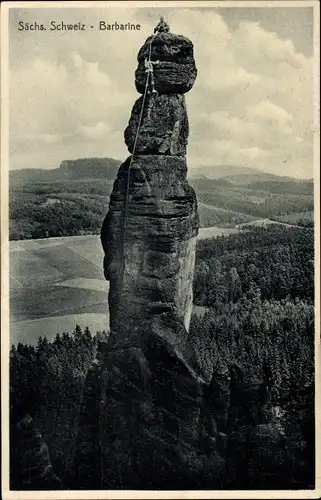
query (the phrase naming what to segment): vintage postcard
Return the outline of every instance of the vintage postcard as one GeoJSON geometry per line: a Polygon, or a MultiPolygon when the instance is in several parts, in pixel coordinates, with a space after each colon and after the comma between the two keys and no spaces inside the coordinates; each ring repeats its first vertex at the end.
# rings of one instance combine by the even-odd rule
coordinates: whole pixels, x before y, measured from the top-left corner
{"type": "Polygon", "coordinates": [[[66,2],[3,2],[1,6],[1,240],[2,495],[4,499],[205,498],[320,498],[320,348],[319,273],[320,269],[319,8],[318,1],[284,2],[224,1],[66,2]]]}

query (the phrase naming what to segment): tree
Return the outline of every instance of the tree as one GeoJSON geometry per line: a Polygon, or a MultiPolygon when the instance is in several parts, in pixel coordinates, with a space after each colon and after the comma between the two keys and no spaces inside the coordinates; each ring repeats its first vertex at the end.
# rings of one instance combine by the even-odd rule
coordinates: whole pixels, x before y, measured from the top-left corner
{"type": "Polygon", "coordinates": [[[234,302],[238,301],[241,297],[242,293],[242,286],[240,278],[236,268],[232,267],[229,272],[229,292],[228,297],[230,302],[234,302]]]}

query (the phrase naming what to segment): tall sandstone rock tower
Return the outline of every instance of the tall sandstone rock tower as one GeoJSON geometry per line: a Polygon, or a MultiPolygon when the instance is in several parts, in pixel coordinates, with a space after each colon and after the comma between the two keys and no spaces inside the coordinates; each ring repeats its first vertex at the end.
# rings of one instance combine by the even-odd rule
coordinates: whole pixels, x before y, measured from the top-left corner
{"type": "Polygon", "coordinates": [[[80,419],[76,462],[78,487],[87,488],[162,489],[207,488],[220,487],[225,462],[217,451],[215,429],[204,401],[204,391],[210,382],[209,377],[203,372],[189,338],[188,330],[192,307],[192,288],[198,220],[196,195],[187,182],[186,150],[188,135],[188,122],[184,94],[192,88],[197,74],[191,41],[183,36],[173,34],[162,27],[148,38],[138,54],[138,65],[135,76],[136,89],[143,95],[135,102],[125,134],[126,145],[132,154],[120,167],[110,200],[109,210],[102,227],[101,238],[105,254],[104,263],[105,276],[109,283],[110,336],[105,350],[97,364],[88,374],[80,419]],[[146,61],[153,61],[153,75],[146,89],[146,61]]]}
{"type": "Polygon", "coordinates": [[[198,220],[196,196],[187,181],[186,149],[189,132],[184,93],[192,88],[197,74],[193,54],[193,45],[187,38],[166,32],[157,32],[153,37],[149,37],[139,52],[135,80],[137,91],[144,95],[135,102],[125,134],[125,142],[132,156],[120,167],[111,197],[109,211],[102,227],[102,243],[105,254],[104,268],[106,277],[110,282],[109,306],[111,330],[116,332],[118,343],[121,336],[127,337],[138,322],[153,315],[170,311],[176,313],[188,330],[192,307],[192,288],[198,220]],[[151,74],[146,92],[146,74],[145,63],[150,57],[153,67],[154,88],[151,74]]]}

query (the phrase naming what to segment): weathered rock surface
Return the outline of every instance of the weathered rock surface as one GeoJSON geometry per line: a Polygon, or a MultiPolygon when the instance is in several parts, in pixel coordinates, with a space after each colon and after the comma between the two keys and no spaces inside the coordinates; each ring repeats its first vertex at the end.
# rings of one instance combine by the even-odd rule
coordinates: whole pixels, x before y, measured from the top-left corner
{"type": "MultiPolygon", "coordinates": [[[[100,488],[155,489],[200,489],[208,487],[221,487],[224,476],[224,460],[217,450],[217,434],[215,428],[210,434],[206,424],[203,403],[204,386],[209,383],[207,375],[198,364],[196,355],[190,343],[188,334],[182,322],[173,313],[163,313],[137,326],[131,339],[130,346],[116,334],[111,337],[107,351],[100,365],[96,367],[94,385],[91,372],[87,384],[89,396],[84,398],[81,426],[87,429],[87,440],[95,443],[95,429],[99,428],[100,448],[93,454],[79,456],[77,463],[78,477],[85,478],[90,467],[99,460],[101,475],[100,488]],[[92,408],[100,408],[96,427],[84,425],[92,408]],[[92,385],[99,388],[94,405],[90,395],[92,385]],[[93,434],[90,439],[90,428],[93,434]]],[[[96,410],[92,416],[96,420],[96,410]]]]}
{"type": "Polygon", "coordinates": [[[149,57],[150,43],[152,40],[151,53],[151,60],[158,60],[174,62],[180,64],[195,64],[193,43],[187,37],[170,32],[166,33],[158,33],[156,37],[152,36],[148,37],[144,44],[139,51],[137,58],[138,62],[144,61],[144,59],[149,57]]]}
{"type": "Polygon", "coordinates": [[[14,472],[14,477],[11,477],[11,489],[36,490],[61,489],[61,481],[53,472],[51,461],[49,454],[48,448],[41,434],[35,426],[33,419],[30,415],[26,415],[19,421],[11,426],[11,441],[12,445],[11,450],[11,468],[14,472]]]}
{"type": "MultiPolygon", "coordinates": [[[[158,94],[152,94],[147,96],[147,101],[145,105],[136,147],[136,154],[164,154],[182,156],[186,155],[186,149],[189,129],[184,96],[179,94],[174,95],[158,94]]],[[[140,97],[134,105],[128,126],[125,131],[125,141],[130,153],[133,153],[134,144],[143,102],[143,97],[140,97]]]]}
{"type": "Polygon", "coordinates": [[[155,38],[149,37],[139,52],[138,57],[138,66],[135,73],[135,83],[137,91],[143,94],[145,89],[146,77],[144,61],[149,58],[149,50],[150,52],[152,61],[159,61],[159,64],[154,65],[155,89],[162,94],[183,94],[189,91],[193,87],[197,74],[193,52],[193,45],[190,40],[183,36],[174,34],[170,33],[159,33],[155,38]]]}
{"type": "Polygon", "coordinates": [[[192,286],[198,219],[196,198],[195,193],[186,180],[187,167],[185,158],[157,155],[137,155],[131,165],[128,195],[128,206],[125,229],[124,228],[124,209],[129,159],[120,167],[111,197],[109,211],[103,225],[101,235],[105,256],[104,265],[105,275],[110,282],[109,300],[111,329],[128,326],[161,311],[174,310],[184,321],[188,329],[192,305],[192,286]]]}
{"type": "MultiPolygon", "coordinates": [[[[208,386],[213,402],[220,389],[210,383],[212,376],[203,369],[188,334],[193,299],[192,293],[196,240],[199,224],[195,192],[187,182],[186,150],[188,135],[188,121],[183,93],[191,89],[197,74],[193,54],[193,44],[184,37],[164,32],[156,34],[151,47],[151,61],[160,61],[154,65],[154,77],[157,94],[148,94],[140,123],[142,97],[135,103],[125,135],[125,141],[132,155],[120,166],[110,199],[109,210],[102,227],[101,238],[104,254],[104,273],[109,282],[110,334],[106,351],[99,365],[89,376],[80,422],[79,443],[87,443],[88,453],[77,454],[77,475],[79,487],[86,487],[81,478],[86,478],[89,484],[98,483],[103,488],[147,489],[196,489],[222,487],[225,471],[224,450],[226,446],[224,432],[216,425],[214,411],[225,413],[227,408],[208,404],[208,386]],[[99,480],[91,464],[100,463],[99,480]],[[140,125],[138,140],[134,142],[140,125]]],[[[144,92],[146,78],[145,59],[149,57],[150,37],[139,52],[136,85],[139,92],[144,92]]]]}

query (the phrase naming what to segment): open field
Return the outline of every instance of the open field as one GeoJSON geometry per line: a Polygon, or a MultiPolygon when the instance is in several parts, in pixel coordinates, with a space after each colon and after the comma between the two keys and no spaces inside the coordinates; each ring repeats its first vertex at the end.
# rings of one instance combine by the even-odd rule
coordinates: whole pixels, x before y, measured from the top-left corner
{"type": "Polygon", "coordinates": [[[200,220],[200,224],[201,228],[210,228],[214,226],[225,227],[234,227],[238,224],[245,223],[256,219],[257,217],[247,214],[230,210],[212,205],[200,202],[198,202],[198,209],[200,220]]]}
{"type": "Polygon", "coordinates": [[[235,228],[224,228],[213,226],[215,227],[208,227],[200,228],[199,231],[198,239],[202,240],[203,239],[215,238],[219,236],[225,236],[239,232],[239,229],[235,228]]]}
{"type": "MultiPolygon", "coordinates": [[[[103,254],[99,235],[79,236],[17,241],[10,241],[10,335],[11,343],[24,342],[36,343],[39,336],[46,334],[49,339],[53,339],[57,332],[72,331],[77,323],[82,328],[89,327],[94,333],[98,330],[108,330],[109,325],[108,312],[108,282],[104,279],[102,270],[103,254]]],[[[200,229],[199,238],[204,239],[234,233],[235,229],[213,227],[200,229]]]]}
{"type": "Polygon", "coordinates": [[[94,331],[108,329],[108,310],[107,306],[108,282],[103,278],[102,265],[103,253],[101,248],[99,236],[72,237],[10,242],[10,335],[12,343],[25,340],[35,344],[40,334],[45,334],[50,338],[54,337],[57,332],[72,331],[77,323],[84,329],[87,325],[94,331]]]}
{"type": "Polygon", "coordinates": [[[263,227],[275,224],[284,226],[285,227],[301,227],[296,224],[291,224],[284,222],[279,221],[277,220],[273,220],[266,218],[264,219],[257,219],[244,223],[238,225],[237,227],[241,229],[243,229],[247,227],[263,227]]]}

